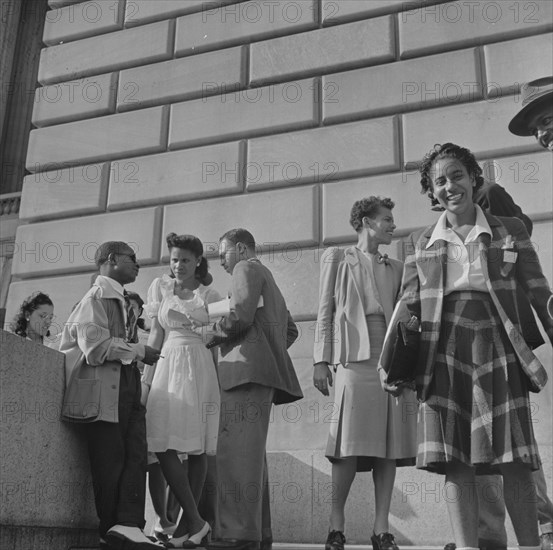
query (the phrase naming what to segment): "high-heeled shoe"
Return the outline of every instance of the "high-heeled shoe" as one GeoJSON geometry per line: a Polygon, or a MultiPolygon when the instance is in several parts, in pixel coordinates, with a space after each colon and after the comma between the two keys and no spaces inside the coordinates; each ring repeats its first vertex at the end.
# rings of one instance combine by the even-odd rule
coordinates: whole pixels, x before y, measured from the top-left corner
{"type": "Polygon", "coordinates": [[[201,544],[203,539],[208,535],[211,530],[211,525],[207,522],[205,522],[204,527],[198,532],[193,535],[191,535],[187,541],[183,543],[182,548],[191,549],[195,548],[201,544]]]}
{"type": "Polygon", "coordinates": [[[399,548],[395,542],[394,536],[388,532],[383,532],[379,534],[374,533],[371,537],[371,541],[373,546],[373,550],[399,550],[399,548]]]}
{"type": "Polygon", "coordinates": [[[187,546],[184,546],[188,541],[190,537],[188,533],[180,537],[176,537],[178,538],[173,537],[167,541],[163,543],[166,548],[179,549],[183,548],[187,548],[187,546]]]}
{"type": "Polygon", "coordinates": [[[154,536],[162,542],[166,542],[170,539],[168,538],[173,535],[177,528],[177,524],[172,524],[166,527],[162,527],[158,517],[158,519],[154,527],[154,536]]]}

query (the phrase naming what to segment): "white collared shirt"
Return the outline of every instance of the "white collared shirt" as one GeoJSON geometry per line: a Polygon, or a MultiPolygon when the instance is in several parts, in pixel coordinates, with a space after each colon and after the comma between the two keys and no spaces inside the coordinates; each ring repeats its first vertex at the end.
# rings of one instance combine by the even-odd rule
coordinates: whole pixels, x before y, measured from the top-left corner
{"type": "Polygon", "coordinates": [[[114,292],[118,295],[123,303],[124,321],[126,327],[127,319],[127,308],[125,307],[124,288],[119,282],[109,277],[101,275],[98,275],[96,281],[99,279],[103,280],[105,284],[110,286],[114,292]]]}
{"type": "Polygon", "coordinates": [[[371,254],[367,252],[360,251],[361,262],[364,267],[366,273],[365,284],[365,292],[363,297],[364,303],[364,309],[365,315],[369,315],[377,313],[383,313],[383,309],[381,305],[381,301],[375,279],[374,270],[375,254],[371,254]]]}
{"type": "Polygon", "coordinates": [[[488,292],[482,268],[480,252],[480,244],[478,238],[482,233],[492,234],[490,227],[482,210],[479,206],[475,204],[476,212],[476,220],[474,225],[463,242],[454,230],[447,226],[446,211],[442,214],[438,220],[427,245],[427,249],[439,239],[448,242],[447,255],[446,279],[444,285],[444,296],[454,291],[469,290],[488,292]]]}

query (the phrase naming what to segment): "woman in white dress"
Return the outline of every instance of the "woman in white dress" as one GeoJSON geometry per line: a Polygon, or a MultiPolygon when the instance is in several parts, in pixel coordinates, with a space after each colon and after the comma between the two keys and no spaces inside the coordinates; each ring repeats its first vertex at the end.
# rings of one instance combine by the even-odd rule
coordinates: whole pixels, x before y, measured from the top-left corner
{"type": "Polygon", "coordinates": [[[150,286],[145,311],[153,319],[148,345],[163,349],[152,378],[147,403],[146,421],[148,449],[157,455],[165,478],[183,510],[182,516],[172,538],[166,545],[171,548],[194,548],[210,532],[210,525],[199,516],[197,505],[201,495],[207,472],[207,454],[214,454],[216,450],[220,399],[214,356],[206,347],[199,319],[205,316],[207,303],[222,299],[216,291],[202,284],[211,280],[201,241],[194,236],[171,233],[167,236],[171,274],[155,279],[150,286]],[[188,476],[182,465],[179,456],[184,452],[187,456],[188,476]]]}

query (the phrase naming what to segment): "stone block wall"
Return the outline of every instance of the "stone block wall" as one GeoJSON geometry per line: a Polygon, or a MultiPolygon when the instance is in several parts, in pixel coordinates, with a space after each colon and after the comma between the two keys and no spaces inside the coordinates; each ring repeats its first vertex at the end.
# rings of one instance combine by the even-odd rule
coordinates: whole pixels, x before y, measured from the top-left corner
{"type": "MultiPolygon", "coordinates": [[[[278,540],[322,541],[330,503],[315,497],[313,479],[329,484],[329,469],[322,456],[328,423],[323,420],[328,403],[311,389],[311,358],[320,255],[324,246],[355,240],[347,221],[352,201],[374,193],[394,198],[398,239],[437,218],[420,192],[414,163],[437,142],[452,141],[471,148],[484,165],[486,176],[504,186],[535,222],[534,240],[549,281],[553,280],[552,232],[552,156],[530,139],[510,135],[506,125],[521,106],[519,84],[552,73],[553,4],[549,0],[494,2],[367,0],[213,1],[191,0],[50,0],[34,108],[20,214],[6,318],[9,322],[23,298],[38,288],[51,294],[56,306],[55,333],[67,318],[71,308],[90,285],[95,247],[106,239],[132,242],[143,268],[133,288],[144,296],[152,279],[166,270],[165,234],[170,231],[196,234],[206,245],[217,289],[224,294],[230,282],[216,260],[216,244],[223,231],[239,225],[252,230],[303,332],[292,353],[306,396],[297,409],[278,410],[270,441],[274,474],[283,483],[292,479],[301,490],[301,499],[282,491],[275,496],[275,532],[278,540]]],[[[426,483],[419,473],[400,472],[392,513],[392,527],[400,543],[443,545],[445,535],[432,524],[446,522],[443,502],[421,504],[419,496],[406,494],[404,482],[426,483]]],[[[348,530],[352,540],[367,541],[371,534],[365,525],[373,504],[371,478],[361,476],[359,489],[349,508],[348,530]]],[[[551,417],[551,388],[541,398],[543,418],[551,417]]],[[[542,453],[551,459],[551,432],[543,431],[542,453]]],[[[397,240],[387,252],[398,257],[397,240]]]]}

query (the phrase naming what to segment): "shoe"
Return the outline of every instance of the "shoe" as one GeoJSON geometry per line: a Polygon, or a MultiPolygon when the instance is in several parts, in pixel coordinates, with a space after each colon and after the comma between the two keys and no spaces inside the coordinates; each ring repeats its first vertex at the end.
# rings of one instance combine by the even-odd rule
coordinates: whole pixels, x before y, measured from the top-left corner
{"type": "Polygon", "coordinates": [[[156,539],[166,543],[169,539],[169,537],[173,535],[177,528],[177,524],[173,524],[164,528],[160,526],[159,517],[154,528],[154,535],[156,539]]]}
{"type": "Polygon", "coordinates": [[[102,550],[110,550],[111,548],[108,544],[106,540],[104,538],[100,538],[99,541],[99,549],[102,550]]]}
{"type": "Polygon", "coordinates": [[[169,548],[182,548],[193,549],[199,546],[211,530],[211,525],[207,522],[205,522],[204,527],[198,532],[190,536],[186,535],[178,540],[182,543],[178,546],[171,546],[171,543],[175,542],[176,539],[172,538],[166,546],[169,548]]]}
{"type": "Polygon", "coordinates": [[[543,533],[540,537],[541,550],[553,550],[553,532],[548,532],[550,533],[543,533]]]}
{"type": "Polygon", "coordinates": [[[444,547],[444,550],[456,550],[456,544],[453,542],[449,542],[451,543],[447,543],[444,547]]]}
{"type": "Polygon", "coordinates": [[[106,532],[105,540],[109,548],[120,550],[130,547],[134,550],[159,550],[163,548],[163,546],[156,542],[151,541],[138,527],[134,527],[119,525],[115,525],[106,532]]]}
{"type": "Polygon", "coordinates": [[[260,550],[272,550],[273,539],[272,537],[268,537],[263,539],[262,538],[260,545],[260,550]]]}
{"type": "Polygon", "coordinates": [[[344,550],[344,546],[346,542],[345,536],[344,536],[343,532],[333,530],[329,532],[325,545],[325,550],[344,550]]]}
{"type": "Polygon", "coordinates": [[[371,537],[371,541],[373,546],[373,550],[399,550],[399,548],[395,542],[394,536],[388,532],[383,532],[377,535],[374,532],[371,537]]]}
{"type": "MultiPolygon", "coordinates": [[[[189,540],[189,535],[188,533],[180,537],[174,537],[168,538],[168,540],[163,543],[166,548],[186,548],[185,544],[187,544],[189,540]]],[[[190,548],[194,548],[197,546],[195,545],[190,548]]]]}
{"type": "Polygon", "coordinates": [[[208,543],[205,547],[208,550],[260,550],[260,542],[256,541],[243,540],[239,539],[222,539],[218,540],[214,540],[208,543]]]}
{"type": "Polygon", "coordinates": [[[507,550],[507,545],[504,543],[498,542],[494,540],[484,539],[479,539],[478,544],[479,550],[507,550]]]}

